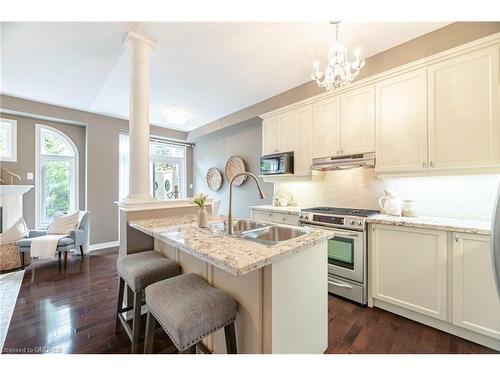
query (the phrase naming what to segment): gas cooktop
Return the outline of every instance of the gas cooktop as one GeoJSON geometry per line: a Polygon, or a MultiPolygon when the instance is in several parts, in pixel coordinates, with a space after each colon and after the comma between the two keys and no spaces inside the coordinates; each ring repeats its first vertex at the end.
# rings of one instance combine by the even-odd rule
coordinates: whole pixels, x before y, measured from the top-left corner
{"type": "Polygon", "coordinates": [[[356,209],[352,208],[348,208],[326,207],[314,207],[310,208],[302,209],[301,212],[305,212],[318,213],[330,215],[347,216],[363,217],[367,217],[373,215],[381,213],[376,210],[356,209]]]}

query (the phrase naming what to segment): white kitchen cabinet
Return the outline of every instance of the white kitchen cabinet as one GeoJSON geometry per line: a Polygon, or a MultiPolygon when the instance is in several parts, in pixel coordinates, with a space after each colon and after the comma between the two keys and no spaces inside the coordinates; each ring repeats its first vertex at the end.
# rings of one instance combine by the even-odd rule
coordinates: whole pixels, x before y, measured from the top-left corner
{"type": "Polygon", "coordinates": [[[272,212],[268,211],[252,210],[251,214],[252,220],[264,222],[272,222],[273,216],[272,212]]]}
{"type": "Polygon", "coordinates": [[[294,151],[295,143],[295,121],[294,117],[295,115],[294,111],[289,111],[264,120],[262,126],[262,154],[265,155],[294,151]]]}
{"type": "Polygon", "coordinates": [[[381,225],[373,225],[370,233],[372,237],[370,253],[372,267],[371,272],[372,292],[373,298],[441,320],[447,320],[447,305],[448,301],[447,284],[447,251],[446,232],[433,230],[387,226],[381,225]]]}
{"type": "Polygon", "coordinates": [[[298,226],[299,222],[298,215],[289,214],[285,213],[273,213],[272,217],[272,221],[275,223],[280,224],[293,225],[298,226]]]}
{"type": "Polygon", "coordinates": [[[427,170],[427,76],[426,69],[421,69],[383,80],[376,84],[376,172],[399,172],[427,170]]]}
{"type": "Polygon", "coordinates": [[[429,168],[434,169],[452,169],[500,165],[499,150],[500,125],[499,114],[499,47],[495,46],[460,55],[429,66],[428,71],[429,137],[429,168]]]}
{"type": "Polygon", "coordinates": [[[352,91],[342,95],[340,99],[341,106],[340,137],[340,153],[348,155],[375,151],[375,103],[374,86],[370,85],[352,91]]]}
{"type": "Polygon", "coordinates": [[[297,109],[295,112],[295,141],[294,164],[294,174],[299,176],[302,175],[309,175],[311,171],[310,167],[312,163],[312,124],[313,118],[312,109],[312,105],[307,105],[297,109]]]}
{"type": "Polygon", "coordinates": [[[290,152],[294,151],[295,143],[295,111],[289,111],[278,116],[278,152],[282,153],[285,152],[290,152]]]}
{"type": "Polygon", "coordinates": [[[340,97],[333,97],[321,100],[313,104],[313,150],[312,154],[314,158],[328,157],[340,154],[340,97]]]}
{"type": "Polygon", "coordinates": [[[268,155],[276,153],[279,147],[278,142],[278,119],[275,117],[274,117],[263,120],[262,127],[262,155],[268,155]]]}
{"type": "Polygon", "coordinates": [[[453,324],[500,340],[500,300],[497,293],[494,278],[490,248],[490,241],[489,236],[481,235],[453,233],[453,324]]]}

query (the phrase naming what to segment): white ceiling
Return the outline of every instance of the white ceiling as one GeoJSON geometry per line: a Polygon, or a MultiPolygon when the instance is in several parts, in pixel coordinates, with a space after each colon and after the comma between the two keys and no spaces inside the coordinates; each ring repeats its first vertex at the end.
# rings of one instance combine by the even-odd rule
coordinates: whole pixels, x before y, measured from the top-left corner
{"type": "MultiPolygon", "coordinates": [[[[333,29],[328,23],[135,23],[108,22],[104,23],[1,23],[1,93],[39,101],[128,119],[129,81],[129,59],[123,43],[128,30],[139,31],[159,43],[152,55],[150,76],[151,84],[151,122],[156,125],[188,131],[236,111],[309,81],[314,59],[324,64],[327,48],[333,36],[333,29]],[[186,125],[174,127],[166,122],[165,110],[173,106],[193,114],[186,125]]],[[[444,26],[448,23],[341,23],[341,38],[349,48],[360,46],[367,57],[444,26]]]]}

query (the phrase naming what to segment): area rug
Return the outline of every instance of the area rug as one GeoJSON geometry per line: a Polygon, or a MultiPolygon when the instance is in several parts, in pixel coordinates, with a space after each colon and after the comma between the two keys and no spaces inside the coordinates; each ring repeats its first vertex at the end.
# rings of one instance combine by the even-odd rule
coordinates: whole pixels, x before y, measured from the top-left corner
{"type": "Polygon", "coordinates": [[[22,271],[11,272],[0,276],[0,353],[2,352],[10,322],[15,306],[24,275],[24,270],[22,271]]]}

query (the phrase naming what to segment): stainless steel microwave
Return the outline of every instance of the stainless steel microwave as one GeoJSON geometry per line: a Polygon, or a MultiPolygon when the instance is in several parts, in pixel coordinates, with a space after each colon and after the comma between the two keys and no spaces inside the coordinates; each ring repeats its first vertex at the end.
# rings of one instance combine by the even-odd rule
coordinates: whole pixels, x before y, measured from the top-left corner
{"type": "Polygon", "coordinates": [[[261,157],[260,162],[260,170],[262,175],[271,175],[294,174],[294,152],[286,152],[288,153],[283,153],[268,155],[261,157]]]}

